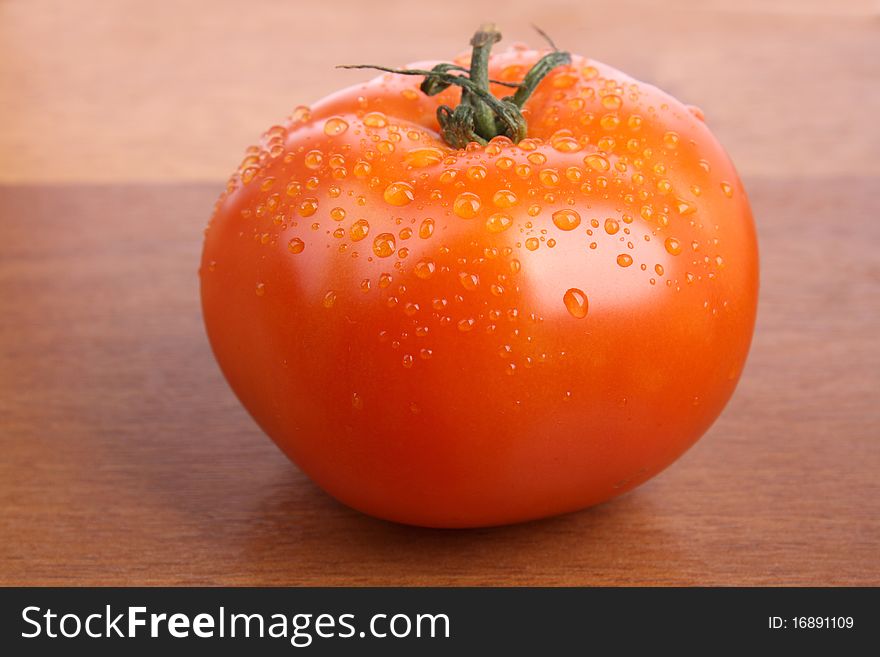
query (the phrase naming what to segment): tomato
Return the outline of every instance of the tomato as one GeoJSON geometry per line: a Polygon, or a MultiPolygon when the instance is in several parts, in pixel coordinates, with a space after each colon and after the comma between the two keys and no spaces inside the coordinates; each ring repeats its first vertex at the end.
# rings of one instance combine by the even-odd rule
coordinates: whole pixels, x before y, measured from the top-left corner
{"type": "MultiPolygon", "coordinates": [[[[748,200],[735,168],[697,110],[600,62],[574,55],[552,65],[521,106],[527,137],[498,113],[485,122],[486,94],[450,76],[488,85],[493,98],[507,98],[547,52],[518,47],[490,55],[480,49],[483,69],[467,72],[468,55],[429,78],[388,73],[332,95],[266,132],[232,176],[206,231],[200,274],[203,313],[211,345],[229,384],[260,426],[309,477],[342,503],[381,518],[423,526],[464,527],[510,523],[576,510],[610,499],[655,476],[690,447],[716,419],[734,390],[749,349],[756,312],[758,269],[756,237],[748,200]],[[469,95],[473,111],[456,111],[469,95]]],[[[409,70],[428,71],[434,61],[409,70]]]]}

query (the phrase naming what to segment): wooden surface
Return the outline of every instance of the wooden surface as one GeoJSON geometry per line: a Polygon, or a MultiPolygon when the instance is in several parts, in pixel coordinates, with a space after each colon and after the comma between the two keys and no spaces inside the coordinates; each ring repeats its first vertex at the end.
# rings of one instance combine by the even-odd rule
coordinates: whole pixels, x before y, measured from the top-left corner
{"type": "Polygon", "coordinates": [[[341,506],[316,489],[260,432],[232,396],[211,356],[200,320],[196,271],[202,228],[223,180],[246,143],[294,106],[359,77],[330,69],[336,62],[373,60],[391,63],[458,51],[464,40],[461,26],[491,13],[488,2],[453,3],[446,13],[405,3],[329,3],[323,13],[302,17],[287,3],[185,3],[15,2],[0,1],[0,584],[880,584],[880,257],[880,229],[877,67],[880,24],[869,3],[729,3],[613,4],[512,3],[510,35],[526,39],[528,22],[538,22],[563,44],[625,68],[701,106],[744,175],[759,227],[762,256],[762,292],[755,343],[742,382],[726,411],[699,444],[661,476],[617,501],[569,516],[492,530],[440,531],[408,528],[373,520],[341,506]],[[430,35],[412,33],[414,10],[430,19],[430,35]],[[375,38],[357,37],[363,24],[375,38]]]}

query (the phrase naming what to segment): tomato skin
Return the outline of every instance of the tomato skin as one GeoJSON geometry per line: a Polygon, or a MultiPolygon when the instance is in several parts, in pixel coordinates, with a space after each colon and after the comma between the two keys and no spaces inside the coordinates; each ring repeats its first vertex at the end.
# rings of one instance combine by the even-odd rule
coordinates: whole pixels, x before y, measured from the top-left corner
{"type": "MultiPolygon", "coordinates": [[[[234,175],[207,229],[200,273],[204,317],[212,348],[232,388],[261,427],[318,485],[347,505],[388,520],[435,527],[466,527],[512,523],[580,509],[624,493],[670,465],[706,431],[731,396],[747,355],[754,324],[758,286],[758,260],[754,226],[746,195],[731,162],[697,114],[667,94],[599,63],[574,56],[572,65],[548,75],[525,106],[530,138],[517,146],[503,139],[459,152],[445,147],[436,134],[436,106],[458,102],[454,88],[432,99],[417,92],[419,79],[387,75],[329,96],[290,124],[270,130],[234,175]]],[[[515,49],[491,57],[492,78],[517,79],[542,53],[515,49]]]]}

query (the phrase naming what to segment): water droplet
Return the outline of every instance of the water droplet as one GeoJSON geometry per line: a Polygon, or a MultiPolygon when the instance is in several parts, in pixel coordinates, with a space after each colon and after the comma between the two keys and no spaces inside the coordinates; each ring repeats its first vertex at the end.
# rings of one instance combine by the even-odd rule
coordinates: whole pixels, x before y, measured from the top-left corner
{"type": "Polygon", "coordinates": [[[686,200],[681,198],[676,198],[676,209],[680,215],[684,215],[693,214],[696,210],[696,206],[692,204],[686,200]]]}
{"type": "Polygon", "coordinates": [[[363,118],[363,122],[367,127],[376,128],[387,127],[387,119],[386,115],[380,112],[374,111],[365,114],[363,118]]]}
{"type": "Polygon", "coordinates": [[[457,324],[458,330],[462,332],[469,332],[474,328],[475,324],[475,319],[470,318],[460,320],[457,324]]]}
{"type": "Polygon", "coordinates": [[[512,259],[509,264],[510,271],[514,274],[521,272],[521,265],[520,261],[516,259],[512,259]]]}
{"type": "Polygon", "coordinates": [[[630,267],[633,263],[633,258],[628,254],[623,253],[618,255],[616,260],[618,265],[622,267],[630,267]]]}
{"type": "Polygon", "coordinates": [[[612,130],[616,129],[619,125],[620,121],[619,117],[615,114],[610,114],[610,113],[602,116],[600,120],[600,125],[603,129],[608,130],[612,130]]]}
{"type": "Polygon", "coordinates": [[[244,184],[247,184],[251,182],[259,171],[259,167],[253,166],[249,166],[244,169],[241,173],[241,179],[244,184]]]}
{"type": "Polygon", "coordinates": [[[537,152],[533,152],[527,156],[527,160],[531,163],[535,165],[540,165],[544,164],[547,160],[546,156],[542,153],[537,152]]]}
{"type": "Polygon", "coordinates": [[[402,363],[405,368],[410,368],[413,366],[414,362],[413,356],[409,354],[405,354],[402,359],[402,363]]]}
{"type": "Polygon", "coordinates": [[[465,219],[471,219],[477,214],[481,206],[481,200],[479,196],[470,192],[463,192],[457,196],[453,204],[453,212],[458,216],[465,219]]]}
{"type": "Polygon", "coordinates": [[[266,291],[266,287],[264,283],[260,282],[258,282],[255,287],[255,291],[256,295],[261,297],[265,295],[266,291]]]}
{"type": "Polygon", "coordinates": [[[371,164],[363,160],[359,160],[359,161],[355,163],[353,170],[354,175],[359,178],[364,178],[368,176],[372,172],[372,168],[371,164]]]}
{"type": "Polygon", "coordinates": [[[318,200],[314,198],[305,198],[299,205],[297,209],[300,216],[305,217],[313,216],[318,208],[318,200]]]}
{"type": "Polygon", "coordinates": [[[493,197],[493,204],[500,208],[509,208],[513,206],[517,203],[517,195],[512,191],[503,189],[496,192],[493,197]]]}
{"type": "Polygon", "coordinates": [[[664,245],[666,250],[672,255],[676,255],[680,254],[681,250],[681,245],[678,239],[671,237],[665,239],[664,245]]]}
{"type": "Polygon", "coordinates": [[[408,151],[404,158],[404,163],[410,167],[421,168],[433,165],[442,161],[444,154],[440,149],[431,147],[419,148],[408,151]]]}
{"type": "Polygon", "coordinates": [[[302,253],[305,247],[305,244],[303,240],[299,238],[292,238],[288,243],[288,248],[289,252],[293,254],[297,254],[302,253]]]}
{"type": "Polygon", "coordinates": [[[368,221],[364,219],[360,219],[352,224],[350,228],[350,235],[352,240],[356,242],[362,240],[368,235],[370,228],[368,221]]]}
{"type": "Polygon", "coordinates": [[[505,231],[513,225],[513,220],[509,215],[502,213],[494,213],[486,220],[486,227],[489,232],[494,233],[499,233],[505,231]]]}
{"type": "Polygon", "coordinates": [[[428,218],[423,221],[420,225],[419,230],[419,234],[420,238],[425,239],[429,238],[434,232],[435,223],[433,219],[428,218]]]}
{"type": "Polygon", "coordinates": [[[344,133],[348,129],[349,125],[344,119],[337,117],[332,117],[325,122],[324,129],[325,135],[334,136],[344,133]]]}
{"type": "Polygon", "coordinates": [[[351,405],[354,410],[358,411],[362,410],[364,405],[362,397],[357,392],[353,392],[351,396],[351,405]]]}
{"type": "Polygon", "coordinates": [[[481,165],[476,165],[468,168],[467,171],[467,175],[471,180],[478,181],[485,179],[487,175],[487,169],[481,165]]]}
{"type": "Polygon", "coordinates": [[[698,106],[692,105],[687,105],[687,109],[693,116],[699,120],[704,122],[705,120],[704,112],[698,106]]]}
{"type": "Polygon", "coordinates": [[[667,131],[663,136],[662,141],[665,148],[670,150],[674,150],[678,146],[679,140],[679,136],[676,132],[672,131],[667,131]]]}
{"type": "Polygon", "coordinates": [[[471,291],[475,290],[479,285],[480,279],[478,275],[474,274],[469,274],[465,272],[461,272],[459,275],[459,280],[462,286],[465,290],[471,291]]]}
{"type": "Polygon", "coordinates": [[[385,189],[383,197],[385,201],[391,205],[398,206],[403,206],[408,204],[414,200],[414,191],[412,186],[405,182],[393,182],[385,189]]]}
{"type": "Polygon", "coordinates": [[[415,266],[413,271],[416,276],[421,279],[426,279],[432,276],[435,270],[436,266],[433,260],[427,258],[419,261],[415,266]]]}
{"type": "Polygon", "coordinates": [[[308,168],[314,170],[319,169],[323,162],[323,153],[318,150],[311,150],[304,155],[304,165],[308,168]]]}
{"type": "Polygon", "coordinates": [[[733,194],[733,188],[728,182],[723,182],[720,184],[723,194],[729,198],[732,198],[733,194]]]}
{"type": "Polygon", "coordinates": [[[335,304],[337,296],[336,292],[331,290],[327,292],[322,301],[322,305],[326,308],[332,308],[335,304]]]}
{"type": "Polygon", "coordinates": [[[580,225],[581,219],[579,213],[571,209],[562,209],[553,213],[552,218],[554,225],[561,230],[566,231],[572,231],[580,225]]]}
{"type": "Polygon", "coordinates": [[[588,312],[588,300],[586,294],[581,290],[577,288],[570,288],[563,294],[563,301],[566,308],[571,315],[576,318],[584,318],[588,312]]]}
{"type": "Polygon", "coordinates": [[[396,244],[394,235],[390,233],[381,233],[374,238],[373,249],[374,252],[378,257],[383,258],[388,257],[394,254],[396,248],[396,244]]]}
{"type": "Polygon", "coordinates": [[[584,162],[593,169],[597,171],[603,172],[608,170],[610,166],[609,161],[603,156],[596,154],[592,154],[584,157],[584,162]]]}
{"type": "Polygon", "coordinates": [[[601,103],[603,107],[609,110],[616,110],[620,108],[622,104],[622,100],[620,96],[614,94],[610,94],[602,97],[601,103]]]}
{"type": "Polygon", "coordinates": [[[604,224],[604,228],[607,234],[612,235],[616,234],[619,230],[619,222],[612,218],[607,218],[604,224]]]}
{"type": "Polygon", "coordinates": [[[558,185],[560,178],[558,171],[554,169],[545,169],[540,172],[539,177],[540,182],[546,187],[554,187],[558,185]]]}

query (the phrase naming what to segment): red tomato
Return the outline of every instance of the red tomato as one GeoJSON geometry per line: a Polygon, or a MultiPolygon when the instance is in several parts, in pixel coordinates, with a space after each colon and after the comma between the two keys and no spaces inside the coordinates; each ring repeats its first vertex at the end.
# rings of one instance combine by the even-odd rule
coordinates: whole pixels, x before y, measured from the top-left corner
{"type": "MultiPolygon", "coordinates": [[[[460,102],[456,84],[431,97],[419,90],[420,78],[389,73],[331,96],[265,132],[260,146],[251,147],[220,199],[206,234],[200,275],[204,316],[212,348],[233,390],[266,433],[322,488],[347,505],[389,520],[436,527],[469,527],[522,521],[584,508],[628,491],[670,465],[708,429],[734,390],[750,345],[758,290],[758,259],[752,215],[738,174],[697,110],[602,63],[572,55],[570,64],[553,68],[522,107],[529,136],[518,142],[474,128],[474,144],[454,149],[440,135],[436,108],[460,102]]],[[[515,49],[491,56],[488,75],[502,82],[519,82],[546,51],[515,49]]],[[[500,99],[512,89],[493,83],[490,91],[500,99]]]]}

